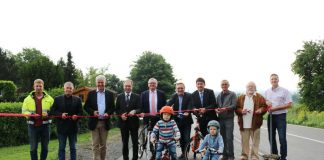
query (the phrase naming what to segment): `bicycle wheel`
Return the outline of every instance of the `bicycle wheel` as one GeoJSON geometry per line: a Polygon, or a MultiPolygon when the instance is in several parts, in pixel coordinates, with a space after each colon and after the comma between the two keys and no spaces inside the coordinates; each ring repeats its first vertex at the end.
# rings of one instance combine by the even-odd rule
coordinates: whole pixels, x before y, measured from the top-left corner
{"type": "Polygon", "coordinates": [[[146,148],[146,127],[142,129],[139,134],[138,145],[138,155],[139,159],[142,158],[144,152],[146,148]]]}
{"type": "Polygon", "coordinates": [[[191,141],[186,145],[185,159],[188,160],[198,160],[202,159],[202,155],[199,153],[195,153],[195,149],[196,151],[199,147],[199,146],[203,141],[203,137],[201,135],[197,134],[197,137],[193,137],[189,140],[191,141]]]}
{"type": "Polygon", "coordinates": [[[148,131],[146,135],[145,151],[146,157],[147,160],[150,160],[153,155],[152,152],[155,153],[155,146],[154,146],[152,151],[151,152],[150,143],[150,137],[151,131],[148,131]]]}

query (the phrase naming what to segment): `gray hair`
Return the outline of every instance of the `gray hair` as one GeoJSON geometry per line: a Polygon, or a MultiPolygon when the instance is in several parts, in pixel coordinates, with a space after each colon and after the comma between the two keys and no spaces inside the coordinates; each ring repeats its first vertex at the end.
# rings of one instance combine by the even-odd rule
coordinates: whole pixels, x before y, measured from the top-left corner
{"type": "Polygon", "coordinates": [[[158,85],[158,83],[157,79],[153,78],[151,78],[148,80],[148,84],[149,83],[153,81],[157,84],[155,85],[158,85]]]}
{"type": "Polygon", "coordinates": [[[103,75],[98,75],[96,78],[96,82],[100,81],[98,80],[104,81],[105,84],[106,80],[106,77],[103,75]]]}
{"type": "Polygon", "coordinates": [[[256,92],[256,89],[257,91],[256,84],[252,81],[251,81],[247,83],[246,87],[250,86],[248,85],[253,85],[256,92]]]}
{"type": "Polygon", "coordinates": [[[64,83],[64,89],[66,87],[70,87],[74,89],[74,86],[72,82],[69,81],[64,83]]]}
{"type": "Polygon", "coordinates": [[[133,81],[129,79],[125,80],[123,83],[124,85],[129,82],[132,86],[133,85],[133,81]]]}

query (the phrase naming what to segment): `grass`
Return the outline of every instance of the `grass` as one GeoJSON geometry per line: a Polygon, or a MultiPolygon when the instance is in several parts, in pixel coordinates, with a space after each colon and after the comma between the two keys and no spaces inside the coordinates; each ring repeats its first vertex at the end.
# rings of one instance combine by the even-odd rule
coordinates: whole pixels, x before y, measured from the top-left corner
{"type": "MultiPolygon", "coordinates": [[[[10,147],[6,147],[0,148],[0,160],[11,160],[15,159],[24,160],[29,160],[30,158],[30,148],[29,144],[25,145],[10,147]]],[[[49,143],[48,150],[48,155],[47,159],[50,160],[57,160],[58,158],[58,141],[56,138],[55,140],[51,140],[49,143]]],[[[91,142],[91,136],[90,132],[86,132],[88,133],[80,134],[78,136],[78,142],[76,143],[81,144],[91,142]]],[[[119,129],[117,128],[115,128],[110,130],[108,135],[109,137],[115,135],[119,133],[119,129]]],[[[39,156],[41,145],[40,147],[40,143],[39,142],[38,149],[38,154],[39,156]]],[[[68,152],[68,143],[67,146],[67,151],[65,152],[68,152]]]]}

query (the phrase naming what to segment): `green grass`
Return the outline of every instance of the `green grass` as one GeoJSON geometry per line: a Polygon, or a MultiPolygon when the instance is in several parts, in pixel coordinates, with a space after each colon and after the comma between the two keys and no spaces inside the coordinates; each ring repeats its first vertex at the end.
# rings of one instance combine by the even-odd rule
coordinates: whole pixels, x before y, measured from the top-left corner
{"type": "MultiPolygon", "coordinates": [[[[0,148],[0,160],[25,160],[29,160],[30,158],[30,148],[29,144],[25,145],[10,147],[6,147],[0,148]]],[[[56,138],[55,140],[51,140],[49,143],[48,150],[49,150],[47,159],[50,160],[57,160],[58,158],[57,154],[58,152],[58,141],[56,138]]],[[[89,131],[88,133],[80,134],[78,136],[78,141],[77,143],[79,144],[91,142],[91,135],[89,131]]],[[[119,133],[119,129],[117,128],[113,128],[115,129],[110,130],[108,135],[109,137],[115,135],[119,133]]],[[[38,148],[38,152],[40,152],[40,149],[41,147],[39,142],[38,148]]],[[[68,143],[67,145],[67,152],[68,150],[68,143]]]]}

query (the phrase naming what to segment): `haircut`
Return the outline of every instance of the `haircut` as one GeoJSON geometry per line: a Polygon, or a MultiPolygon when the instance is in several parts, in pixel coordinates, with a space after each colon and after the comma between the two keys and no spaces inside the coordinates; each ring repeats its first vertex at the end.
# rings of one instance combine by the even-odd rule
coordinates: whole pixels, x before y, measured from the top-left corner
{"type": "Polygon", "coordinates": [[[205,80],[201,77],[200,77],[196,79],[196,83],[199,82],[201,82],[205,84],[205,80]]]}
{"type": "Polygon", "coordinates": [[[74,89],[74,86],[72,82],[69,81],[64,83],[64,89],[66,87],[70,87],[74,89]]]}

